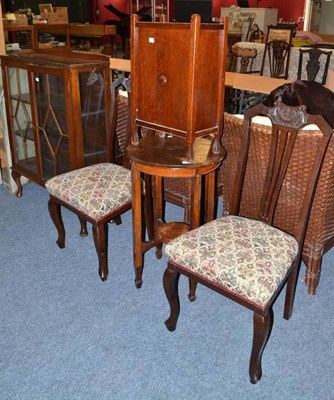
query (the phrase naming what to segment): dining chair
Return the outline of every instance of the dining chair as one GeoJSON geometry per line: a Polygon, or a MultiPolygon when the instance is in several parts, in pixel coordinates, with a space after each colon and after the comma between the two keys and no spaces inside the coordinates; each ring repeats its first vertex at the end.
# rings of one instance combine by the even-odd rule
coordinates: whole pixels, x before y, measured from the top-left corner
{"type": "Polygon", "coordinates": [[[131,173],[128,161],[125,156],[125,149],[130,139],[128,109],[130,89],[130,81],[125,76],[121,76],[112,83],[112,98],[113,102],[112,121],[112,128],[109,143],[113,150],[113,163],[101,163],[88,166],[56,176],[46,181],[45,186],[50,196],[48,204],[49,212],[58,232],[58,238],[56,242],[60,248],[65,248],[65,231],[61,213],[61,206],[66,208],[78,216],[81,224],[80,236],[87,236],[87,221],[92,224],[93,236],[99,263],[98,271],[101,279],[105,281],[108,275],[108,223],[113,222],[118,225],[121,223],[121,214],[130,209],[132,203],[131,180],[131,173]]]}
{"type": "Polygon", "coordinates": [[[261,104],[245,111],[241,147],[235,179],[231,197],[230,215],[224,216],[180,236],[166,245],[165,250],[168,257],[168,265],[163,278],[163,285],[170,308],[170,314],[165,323],[168,330],[175,331],[180,311],[180,303],[178,289],[179,278],[181,274],[253,311],[253,343],[249,367],[250,382],[255,383],[262,378],[262,355],[273,326],[273,304],[286,284],[286,291],[284,313],[285,320],[291,317],[305,233],[320,171],[333,130],[321,115],[308,115],[304,106],[292,107],[285,105],[279,101],[271,108],[261,104]],[[316,124],[321,132],[314,158],[308,171],[308,178],[302,201],[295,205],[298,221],[292,235],[275,227],[273,221],[277,204],[297,138],[301,133],[301,128],[309,124],[316,124]],[[250,219],[239,215],[240,201],[247,176],[246,172],[248,163],[258,161],[249,159],[249,150],[255,138],[256,132],[249,129],[252,118],[259,115],[270,117],[272,127],[269,152],[264,158],[268,160],[263,187],[258,186],[257,190],[262,192],[260,203],[258,218],[250,219]]]}
{"type": "Polygon", "coordinates": [[[312,81],[319,81],[323,85],[327,84],[326,83],[330,61],[332,55],[332,51],[325,51],[318,48],[311,48],[309,49],[299,49],[299,59],[297,77],[298,81],[302,79],[302,72],[306,71],[306,79],[312,81]],[[322,57],[321,64],[323,65],[323,69],[321,72],[320,63],[320,57],[322,57]]]}
{"type": "Polygon", "coordinates": [[[268,67],[269,69],[270,77],[275,78],[281,78],[288,79],[288,73],[290,56],[291,44],[283,40],[273,40],[266,42],[262,62],[260,75],[264,75],[265,68],[268,67]]]}
{"type": "MultiPolygon", "coordinates": [[[[258,102],[259,96],[263,97],[264,96],[253,92],[237,89],[227,87],[225,90],[226,92],[225,96],[226,108],[225,106],[227,112],[235,114],[238,113],[243,113],[244,109],[249,107],[253,105],[258,102]]],[[[260,71],[253,70],[254,61],[257,56],[257,50],[253,48],[249,48],[239,47],[237,44],[232,47],[232,52],[229,70],[231,72],[236,72],[246,74],[258,74],[260,71]]]]}

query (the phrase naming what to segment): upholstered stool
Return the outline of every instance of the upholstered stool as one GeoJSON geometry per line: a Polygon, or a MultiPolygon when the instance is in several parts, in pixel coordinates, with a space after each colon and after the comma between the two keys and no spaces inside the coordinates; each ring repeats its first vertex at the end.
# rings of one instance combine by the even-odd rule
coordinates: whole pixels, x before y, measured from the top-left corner
{"type": "Polygon", "coordinates": [[[60,210],[62,205],[77,214],[81,222],[81,236],[87,236],[86,221],[92,222],[93,228],[93,233],[95,245],[99,260],[99,274],[102,280],[106,280],[108,273],[107,246],[108,248],[107,233],[107,223],[118,218],[122,213],[131,208],[132,195],[131,184],[131,171],[121,166],[110,163],[100,163],[69,172],[53,177],[44,184],[50,195],[49,206],[49,211],[58,231],[58,238],[57,243],[60,248],[65,248],[65,232],[60,210]]]}

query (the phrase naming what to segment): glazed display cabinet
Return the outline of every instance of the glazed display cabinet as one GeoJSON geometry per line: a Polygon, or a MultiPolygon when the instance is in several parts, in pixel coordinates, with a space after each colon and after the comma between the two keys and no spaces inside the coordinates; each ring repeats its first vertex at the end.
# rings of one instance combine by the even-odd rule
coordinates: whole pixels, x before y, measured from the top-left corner
{"type": "Polygon", "coordinates": [[[22,195],[21,175],[43,186],[45,181],[55,175],[95,163],[111,161],[112,156],[111,139],[111,105],[109,60],[106,56],[62,51],[40,51],[1,56],[1,61],[8,128],[12,160],[12,176],[18,187],[17,196],[22,195]]]}

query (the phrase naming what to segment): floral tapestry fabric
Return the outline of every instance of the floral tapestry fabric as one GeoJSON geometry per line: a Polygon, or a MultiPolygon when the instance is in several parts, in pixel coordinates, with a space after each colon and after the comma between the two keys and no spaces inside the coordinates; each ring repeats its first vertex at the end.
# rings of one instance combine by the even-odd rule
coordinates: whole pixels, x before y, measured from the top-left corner
{"type": "Polygon", "coordinates": [[[45,185],[49,193],[67,204],[72,206],[89,216],[97,221],[104,216],[124,205],[132,200],[131,181],[131,171],[121,166],[110,163],[102,163],[86,167],[53,177],[45,183],[45,185]]]}
{"type": "Polygon", "coordinates": [[[294,237],[282,231],[260,221],[236,216],[227,216],[211,222],[178,237],[166,245],[165,251],[171,261],[201,276],[206,279],[224,287],[241,298],[263,307],[268,303],[286,275],[298,252],[298,243],[294,237]]]}

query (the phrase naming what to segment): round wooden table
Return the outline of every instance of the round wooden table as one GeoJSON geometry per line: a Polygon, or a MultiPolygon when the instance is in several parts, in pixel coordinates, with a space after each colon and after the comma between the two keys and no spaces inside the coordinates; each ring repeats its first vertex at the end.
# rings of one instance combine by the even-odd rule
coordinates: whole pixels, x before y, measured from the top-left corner
{"type": "Polygon", "coordinates": [[[132,204],[133,222],[133,234],[135,277],[136,288],[140,288],[142,284],[143,254],[149,249],[157,245],[157,256],[161,258],[161,251],[162,243],[166,243],[183,233],[200,225],[201,211],[202,177],[205,175],[204,222],[211,221],[214,217],[215,185],[215,171],[220,165],[226,154],[222,147],[219,154],[214,154],[212,150],[213,141],[206,138],[196,138],[193,148],[193,158],[190,163],[186,156],[186,144],[184,139],[173,136],[165,135],[161,137],[157,135],[150,135],[141,139],[138,145],[130,144],[126,151],[131,162],[132,172],[132,182],[133,200],[132,204]],[[164,177],[173,178],[189,178],[193,179],[191,202],[191,211],[190,226],[182,222],[163,222],[162,207],[163,198],[162,181],[164,177]],[[145,200],[151,205],[145,209],[150,211],[148,218],[153,219],[151,226],[154,231],[149,232],[149,240],[144,240],[143,235],[142,198],[142,177],[144,177],[145,185],[145,200]]]}

